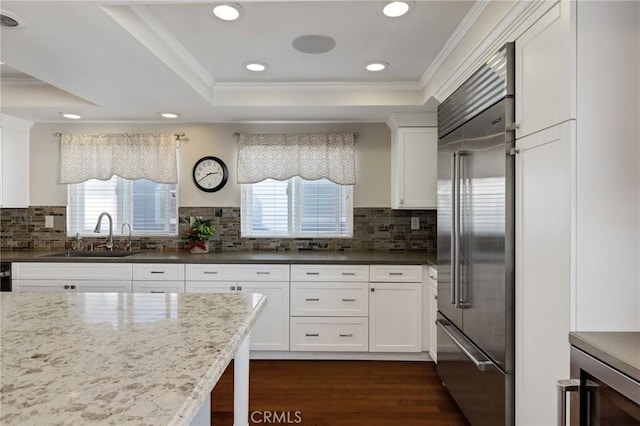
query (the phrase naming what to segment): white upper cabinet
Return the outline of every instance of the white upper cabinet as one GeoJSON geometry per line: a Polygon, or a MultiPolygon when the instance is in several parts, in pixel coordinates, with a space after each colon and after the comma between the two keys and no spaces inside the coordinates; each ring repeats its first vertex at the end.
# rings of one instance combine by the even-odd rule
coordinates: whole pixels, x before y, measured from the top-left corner
{"type": "Polygon", "coordinates": [[[393,131],[392,142],[392,164],[391,168],[392,190],[392,209],[435,209],[437,205],[437,193],[436,189],[437,173],[437,127],[400,127],[393,131]]]}
{"type": "Polygon", "coordinates": [[[31,122],[2,114],[1,119],[0,146],[0,207],[28,207],[30,202],[29,155],[30,151],[29,147],[30,143],[29,132],[33,123],[31,122]]]}
{"type": "Polygon", "coordinates": [[[575,58],[575,8],[572,9],[569,1],[562,1],[554,5],[542,18],[537,21],[521,36],[516,41],[516,101],[516,137],[520,138],[576,117],[575,98],[576,83],[575,74],[576,63],[575,58]]]}

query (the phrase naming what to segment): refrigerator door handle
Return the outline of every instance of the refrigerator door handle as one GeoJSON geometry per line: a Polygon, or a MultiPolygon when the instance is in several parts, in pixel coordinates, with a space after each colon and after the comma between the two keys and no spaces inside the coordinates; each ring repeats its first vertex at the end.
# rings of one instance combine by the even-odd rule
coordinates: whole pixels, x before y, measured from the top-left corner
{"type": "Polygon", "coordinates": [[[450,256],[451,260],[451,279],[450,304],[455,305],[457,300],[456,291],[457,270],[458,266],[457,257],[457,229],[458,225],[457,220],[458,216],[457,211],[458,200],[457,199],[458,190],[457,169],[457,153],[453,152],[451,158],[451,178],[452,214],[452,220],[451,229],[452,227],[450,248],[451,252],[450,256]]]}
{"type": "Polygon", "coordinates": [[[478,370],[483,371],[488,371],[496,369],[495,365],[489,360],[479,360],[447,329],[448,324],[445,320],[437,319],[436,323],[448,336],[463,354],[475,365],[478,370]]]}
{"type": "Polygon", "coordinates": [[[462,207],[462,168],[463,164],[462,159],[466,152],[464,151],[457,151],[455,158],[455,170],[454,183],[455,189],[454,228],[454,239],[455,253],[454,264],[455,276],[453,290],[455,307],[460,308],[464,308],[462,299],[461,286],[462,276],[460,255],[461,253],[461,244],[462,214],[463,214],[462,207]]]}

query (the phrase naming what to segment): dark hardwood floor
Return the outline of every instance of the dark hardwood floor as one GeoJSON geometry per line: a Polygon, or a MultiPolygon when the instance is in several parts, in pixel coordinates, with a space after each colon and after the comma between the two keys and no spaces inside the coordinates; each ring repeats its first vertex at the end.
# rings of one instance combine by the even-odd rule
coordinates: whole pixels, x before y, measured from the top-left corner
{"type": "MultiPolygon", "coordinates": [[[[435,370],[435,364],[428,362],[352,361],[294,361],[252,360],[250,370],[250,407],[249,419],[251,425],[292,424],[323,426],[416,426],[420,425],[439,426],[468,425],[443,388],[435,370]]],[[[212,393],[212,421],[214,426],[232,426],[232,411],[233,369],[231,364],[212,393]]]]}

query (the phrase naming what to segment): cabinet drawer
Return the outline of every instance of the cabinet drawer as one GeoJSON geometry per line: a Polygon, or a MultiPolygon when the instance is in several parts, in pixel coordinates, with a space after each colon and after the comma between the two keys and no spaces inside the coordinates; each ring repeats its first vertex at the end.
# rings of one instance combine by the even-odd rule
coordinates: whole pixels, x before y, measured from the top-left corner
{"type": "Polygon", "coordinates": [[[368,316],[368,294],[369,288],[368,283],[306,282],[291,282],[291,316],[368,316]]]}
{"type": "Polygon", "coordinates": [[[343,282],[348,281],[353,281],[367,282],[369,279],[369,270],[367,265],[291,265],[291,281],[339,281],[343,282]]]}
{"type": "Polygon", "coordinates": [[[367,318],[322,318],[292,317],[290,321],[291,351],[368,351],[368,329],[367,318]]]}
{"type": "Polygon", "coordinates": [[[27,263],[17,262],[12,265],[13,279],[67,279],[90,280],[94,281],[103,280],[132,280],[132,265],[127,263],[39,263],[27,263]]]}
{"type": "Polygon", "coordinates": [[[184,293],[185,289],[184,281],[179,280],[175,281],[133,281],[133,293],[184,293]]]}
{"type": "Polygon", "coordinates": [[[90,280],[71,280],[67,279],[47,280],[41,280],[21,279],[13,281],[15,291],[24,292],[75,292],[84,293],[88,292],[107,293],[130,293],[132,288],[131,281],[109,280],[96,281],[90,280]]]}
{"type": "Polygon", "coordinates": [[[289,265],[253,264],[186,264],[186,279],[194,281],[289,281],[289,265]]]}
{"type": "Polygon", "coordinates": [[[224,293],[233,292],[237,291],[237,283],[234,281],[185,281],[185,289],[186,293],[224,293]]]}
{"type": "Polygon", "coordinates": [[[169,281],[184,280],[184,264],[133,264],[133,280],[156,281],[169,281]]]}
{"type": "Polygon", "coordinates": [[[370,265],[370,282],[422,282],[422,265],[370,265]]]}

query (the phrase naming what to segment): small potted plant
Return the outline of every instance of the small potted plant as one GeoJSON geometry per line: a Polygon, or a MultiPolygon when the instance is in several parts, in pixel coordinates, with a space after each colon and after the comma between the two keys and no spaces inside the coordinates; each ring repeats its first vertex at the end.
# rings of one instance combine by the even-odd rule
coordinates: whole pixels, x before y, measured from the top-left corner
{"type": "Polygon", "coordinates": [[[189,242],[187,248],[191,253],[209,253],[209,244],[208,244],[210,237],[214,235],[216,229],[211,225],[210,220],[203,220],[197,216],[186,234],[187,241],[189,242]]]}

